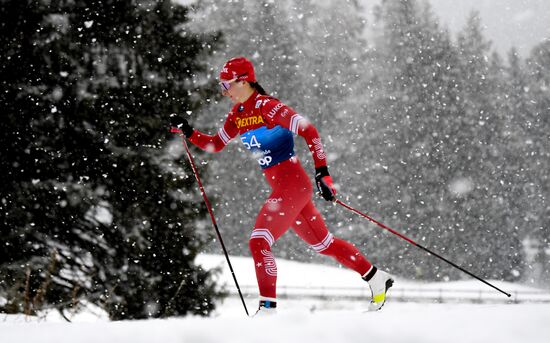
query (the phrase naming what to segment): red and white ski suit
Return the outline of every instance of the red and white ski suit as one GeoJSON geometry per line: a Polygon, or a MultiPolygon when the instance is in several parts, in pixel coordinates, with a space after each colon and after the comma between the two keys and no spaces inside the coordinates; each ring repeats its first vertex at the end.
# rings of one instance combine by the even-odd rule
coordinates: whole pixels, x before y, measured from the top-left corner
{"type": "Polygon", "coordinates": [[[249,245],[255,264],[255,268],[261,298],[276,299],[276,290],[277,268],[271,247],[290,227],[317,252],[331,256],[347,267],[353,269],[361,275],[367,274],[372,267],[371,263],[351,244],[332,235],[328,230],[322,217],[312,202],[313,187],[310,180],[294,153],[293,134],[298,134],[305,139],[312,154],[316,168],[326,166],[326,155],[318,133],[315,127],[292,109],[275,98],[255,93],[243,103],[235,105],[229,113],[223,127],[213,137],[195,130],[189,138],[191,142],[205,151],[214,152],[222,150],[230,140],[239,134],[244,145],[255,154],[266,178],[272,189],[272,193],[265,202],[258,215],[250,238],[249,245]]]}

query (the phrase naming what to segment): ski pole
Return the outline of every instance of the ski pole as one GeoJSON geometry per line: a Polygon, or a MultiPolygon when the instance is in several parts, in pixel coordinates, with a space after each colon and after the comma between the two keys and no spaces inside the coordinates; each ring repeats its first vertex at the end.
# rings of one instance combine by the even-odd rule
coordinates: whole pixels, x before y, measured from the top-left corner
{"type": "Polygon", "coordinates": [[[476,279],[495,289],[511,298],[511,294],[504,291],[483,279],[477,276],[443,257],[423,246],[417,243],[411,239],[403,235],[380,222],[365,214],[348,205],[337,199],[335,199],[335,202],[349,210],[367,219],[382,228],[403,239],[409,243],[440,259],[446,262],[452,266],[458,269],[476,279]]]}
{"type": "Polygon", "coordinates": [[[208,210],[213,225],[221,245],[227,262],[237,289],[245,311],[247,316],[249,316],[245,301],[240,288],[225,246],[216,221],[209,201],[201,181],[193,158],[191,154],[185,138],[183,134],[178,130],[172,130],[173,133],[179,133],[182,138],[183,143],[195,177],[197,181],[203,198],[208,210]]]}

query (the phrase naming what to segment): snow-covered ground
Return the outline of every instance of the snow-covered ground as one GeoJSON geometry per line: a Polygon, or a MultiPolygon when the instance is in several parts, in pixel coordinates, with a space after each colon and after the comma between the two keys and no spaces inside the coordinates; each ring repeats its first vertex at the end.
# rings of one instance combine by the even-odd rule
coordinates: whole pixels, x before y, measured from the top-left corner
{"type": "MultiPolygon", "coordinates": [[[[53,313],[40,321],[18,316],[0,315],[0,343],[37,342],[45,343],[84,342],[107,342],[128,343],[151,342],[173,343],[192,342],[331,342],[444,342],[449,343],[484,342],[550,342],[550,304],[526,302],[516,303],[475,303],[467,299],[461,302],[456,300],[448,303],[432,303],[425,301],[402,302],[390,299],[381,312],[363,312],[368,300],[337,300],[333,294],[326,297],[298,297],[290,295],[281,299],[277,315],[271,317],[247,318],[240,300],[234,296],[219,304],[215,314],[210,318],[193,317],[153,320],[110,322],[87,313],[73,317],[73,323],[66,323],[53,313]]],[[[307,288],[323,283],[326,287],[347,288],[365,287],[354,273],[337,268],[278,260],[279,286],[307,288]]],[[[241,286],[253,285],[254,279],[252,263],[249,259],[232,257],[232,263],[241,286]]],[[[400,287],[431,288],[441,289],[442,285],[413,283],[397,278],[394,293],[400,293],[400,287]]],[[[205,255],[199,258],[199,262],[206,268],[224,264],[224,257],[205,255]]],[[[510,292],[537,291],[527,287],[503,283],[497,283],[510,292]]],[[[475,281],[465,281],[458,283],[446,283],[445,287],[479,288],[475,281]]],[[[246,300],[249,311],[254,312],[257,301],[253,293],[246,300]]],[[[229,290],[234,285],[230,274],[223,272],[221,282],[225,281],[229,290]]]]}
{"type": "Polygon", "coordinates": [[[235,302],[231,307],[240,311],[230,310],[228,314],[212,318],[190,318],[120,322],[70,323],[20,323],[4,322],[0,324],[0,341],[4,343],[32,342],[51,343],[75,342],[88,343],[110,342],[125,343],[156,342],[169,343],[198,342],[240,342],[301,342],[333,343],[338,342],[407,342],[484,343],[491,342],[502,343],[511,342],[547,343],[550,339],[550,306],[533,304],[506,305],[438,304],[398,303],[388,304],[382,311],[375,313],[361,313],[355,310],[330,310],[313,312],[300,307],[300,303],[293,304],[294,308],[282,308],[276,317],[247,319],[235,302]]]}

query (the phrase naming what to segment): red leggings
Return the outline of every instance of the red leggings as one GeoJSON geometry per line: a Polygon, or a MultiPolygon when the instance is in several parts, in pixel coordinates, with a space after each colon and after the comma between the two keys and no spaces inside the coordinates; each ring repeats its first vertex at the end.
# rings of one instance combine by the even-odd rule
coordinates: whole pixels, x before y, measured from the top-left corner
{"type": "Polygon", "coordinates": [[[277,270],[275,260],[271,250],[273,243],[291,227],[306,242],[316,251],[322,254],[331,256],[345,266],[357,272],[361,275],[365,275],[372,267],[371,263],[351,244],[332,235],[327,229],[323,219],[312,202],[313,189],[309,178],[297,158],[294,157],[277,165],[264,170],[264,174],[272,189],[272,193],[263,205],[259,214],[249,242],[249,246],[255,263],[255,269],[261,298],[276,298],[276,288],[277,270]]]}

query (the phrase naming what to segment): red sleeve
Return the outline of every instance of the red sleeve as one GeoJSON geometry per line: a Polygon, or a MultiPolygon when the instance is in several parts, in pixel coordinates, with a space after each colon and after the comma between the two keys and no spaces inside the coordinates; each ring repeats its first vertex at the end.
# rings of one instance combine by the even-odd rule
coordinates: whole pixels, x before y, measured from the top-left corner
{"type": "Polygon", "coordinates": [[[314,160],[315,168],[326,166],[326,154],[317,130],[314,125],[298,114],[291,108],[274,98],[267,98],[262,101],[261,111],[264,118],[269,125],[279,125],[304,138],[306,142],[314,160]]]}
{"type": "Polygon", "coordinates": [[[235,125],[231,118],[232,111],[230,112],[227,118],[223,127],[219,129],[216,135],[208,135],[201,132],[197,130],[194,130],[193,134],[189,137],[189,141],[198,147],[205,151],[210,152],[218,152],[224,148],[232,138],[234,138],[238,133],[238,129],[235,125]]]}

